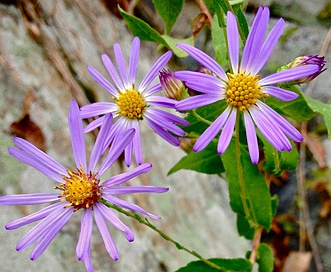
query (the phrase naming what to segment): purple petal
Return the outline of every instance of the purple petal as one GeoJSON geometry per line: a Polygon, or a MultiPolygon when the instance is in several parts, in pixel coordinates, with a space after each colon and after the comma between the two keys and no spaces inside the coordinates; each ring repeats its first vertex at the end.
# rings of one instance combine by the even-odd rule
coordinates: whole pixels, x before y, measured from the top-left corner
{"type": "Polygon", "coordinates": [[[304,77],[309,76],[315,73],[319,70],[319,66],[317,65],[306,65],[304,66],[296,67],[276,73],[268,76],[260,80],[258,83],[263,86],[265,85],[278,84],[285,82],[288,82],[296,80],[304,77]]]}
{"type": "Polygon", "coordinates": [[[175,103],[176,105],[177,101],[166,97],[158,96],[148,96],[150,97],[146,97],[145,100],[148,103],[146,104],[157,106],[168,108],[175,108],[175,103]]]}
{"type": "Polygon", "coordinates": [[[177,124],[185,126],[189,126],[190,124],[189,122],[184,119],[180,117],[165,111],[157,109],[148,109],[148,112],[152,112],[154,114],[152,115],[157,115],[159,116],[166,121],[176,124],[177,124]]]}
{"type": "Polygon", "coordinates": [[[105,247],[111,258],[116,261],[119,257],[119,254],[115,244],[111,237],[105,221],[101,213],[97,207],[97,204],[96,207],[94,210],[95,221],[99,230],[101,235],[104,242],[105,247]]]}
{"type": "Polygon", "coordinates": [[[282,18],[278,20],[278,21],[269,34],[260,51],[260,53],[257,59],[254,63],[250,68],[251,73],[256,75],[265,64],[269,58],[272,52],[282,33],[284,26],[285,22],[282,18]]]}
{"type": "Polygon", "coordinates": [[[86,170],[86,153],[85,148],[84,131],[79,109],[77,104],[76,101],[72,100],[70,104],[70,110],[68,120],[71,137],[72,145],[73,152],[76,164],[77,169],[78,169],[82,166],[85,172],[86,170]]]}
{"type": "Polygon", "coordinates": [[[181,111],[186,110],[190,110],[194,109],[207,105],[211,104],[220,100],[220,95],[219,95],[201,94],[203,95],[198,95],[190,97],[186,99],[179,101],[176,105],[176,110],[181,111]]]}
{"type": "Polygon", "coordinates": [[[104,121],[105,116],[101,116],[103,117],[100,117],[97,119],[91,122],[90,124],[85,127],[84,132],[85,133],[87,133],[102,125],[102,124],[104,121]]]}
{"type": "Polygon", "coordinates": [[[80,110],[80,114],[82,119],[93,117],[95,117],[99,115],[102,115],[115,112],[118,110],[118,107],[116,103],[110,102],[97,102],[81,107],[80,110]]]}
{"type": "Polygon", "coordinates": [[[145,98],[149,96],[162,90],[162,87],[160,83],[157,83],[157,84],[151,87],[146,89],[143,94],[144,94],[145,98]]]}
{"type": "Polygon", "coordinates": [[[122,138],[116,145],[112,145],[108,154],[106,158],[102,163],[100,167],[98,172],[100,176],[116,161],[123,151],[126,146],[131,142],[135,133],[134,129],[130,129],[126,133],[122,135],[122,138]]]}
{"type": "Polygon", "coordinates": [[[155,132],[164,139],[171,144],[175,146],[179,146],[180,143],[179,142],[178,138],[175,137],[167,131],[161,126],[146,116],[145,120],[146,122],[154,131],[155,132]]]}
{"type": "Polygon", "coordinates": [[[285,150],[290,151],[292,147],[290,143],[284,134],[273,120],[269,118],[265,115],[263,113],[260,109],[255,106],[251,106],[250,111],[250,112],[255,124],[264,136],[276,149],[280,151],[284,151],[285,150]]]}
{"type": "Polygon", "coordinates": [[[134,234],[130,228],[126,226],[123,222],[119,220],[119,218],[115,215],[113,211],[104,205],[100,203],[97,203],[96,207],[103,216],[105,218],[116,228],[121,231],[125,233],[126,237],[126,238],[129,242],[133,242],[134,240],[134,234]]]}
{"type": "Polygon", "coordinates": [[[225,88],[225,83],[218,78],[214,77],[214,76],[198,72],[188,71],[178,71],[174,73],[174,76],[178,79],[185,82],[185,85],[197,91],[204,93],[215,94],[219,94],[221,89],[225,88]]]}
{"type": "Polygon", "coordinates": [[[103,198],[109,202],[113,204],[122,208],[127,209],[141,213],[146,215],[154,219],[160,219],[160,217],[147,212],[143,209],[137,205],[118,198],[114,197],[110,195],[107,195],[103,198]]]}
{"type": "Polygon", "coordinates": [[[219,154],[223,154],[227,148],[229,144],[232,137],[236,121],[237,111],[235,108],[233,108],[225,124],[219,139],[218,142],[217,150],[219,154]]]}
{"type": "Polygon", "coordinates": [[[23,139],[16,137],[13,140],[16,145],[21,149],[27,153],[31,153],[31,156],[36,157],[39,161],[44,162],[44,164],[49,166],[49,170],[53,169],[53,171],[61,175],[66,175],[67,173],[66,169],[60,164],[48,155],[27,141],[23,139]]]}
{"type": "Polygon", "coordinates": [[[132,44],[131,51],[130,59],[129,64],[129,82],[130,82],[134,83],[136,78],[138,63],[140,48],[140,39],[137,37],[135,37],[132,44]]]}
{"type": "Polygon", "coordinates": [[[260,109],[265,112],[265,114],[269,115],[271,119],[272,119],[277,123],[279,127],[285,134],[287,136],[293,140],[297,142],[301,142],[303,139],[303,137],[299,131],[289,123],[286,119],[271,108],[267,105],[261,102],[257,103],[257,104],[260,109]]]}
{"type": "Polygon", "coordinates": [[[41,210],[21,218],[12,221],[6,224],[5,228],[8,230],[13,230],[21,227],[26,225],[40,220],[46,217],[53,212],[58,209],[59,209],[59,206],[63,207],[66,203],[60,202],[56,202],[58,203],[53,204],[42,209],[41,210]]]}
{"type": "Polygon", "coordinates": [[[57,234],[64,226],[69,220],[73,214],[74,213],[74,209],[64,209],[62,213],[53,224],[49,225],[45,234],[41,238],[41,239],[37,241],[36,245],[30,256],[31,261],[32,260],[36,260],[46,249],[51,242],[55,237],[57,234]]]}
{"type": "MultiPolygon", "coordinates": [[[[60,220],[64,213],[67,213],[72,215],[74,213],[74,209],[71,207],[68,208],[60,207],[41,221],[35,226],[25,235],[21,238],[16,247],[16,251],[20,251],[24,249],[34,243],[42,236],[49,231],[56,222],[60,220]]],[[[65,206],[65,202],[63,206],[65,206]]]]}
{"type": "Polygon", "coordinates": [[[213,59],[205,53],[198,49],[190,45],[180,43],[176,45],[187,53],[202,65],[210,70],[219,76],[222,80],[227,80],[227,76],[222,67],[213,59]]]}
{"type": "Polygon", "coordinates": [[[230,113],[230,107],[227,107],[225,111],[206,129],[198,139],[195,144],[193,148],[194,152],[199,152],[205,148],[215,137],[223,127],[230,113]]]}
{"type": "Polygon", "coordinates": [[[141,164],[143,159],[142,158],[142,151],[141,138],[139,126],[138,122],[132,122],[132,127],[135,131],[135,133],[132,142],[134,152],[136,161],[136,162],[139,166],[141,164]]]}
{"type": "Polygon", "coordinates": [[[279,99],[283,101],[290,101],[296,99],[298,96],[298,94],[294,92],[277,87],[273,86],[264,86],[266,87],[262,87],[262,92],[265,93],[266,93],[279,99]]]}
{"type": "Polygon", "coordinates": [[[107,137],[112,126],[113,118],[111,114],[110,114],[105,117],[105,118],[98,135],[93,148],[91,152],[89,165],[88,170],[88,172],[94,172],[95,167],[103,153],[104,149],[104,145],[107,137]]]}
{"type": "Polygon", "coordinates": [[[112,177],[104,182],[102,185],[104,188],[109,189],[114,186],[122,184],[131,179],[137,176],[147,172],[152,168],[152,165],[149,163],[143,163],[137,167],[125,173],[120,174],[112,177]]]}
{"type": "Polygon", "coordinates": [[[59,200],[59,194],[49,194],[41,193],[39,194],[22,194],[10,195],[0,196],[0,205],[7,206],[29,205],[43,204],[59,200]]]}
{"type": "Polygon", "coordinates": [[[116,97],[118,96],[118,92],[109,81],[105,78],[94,68],[90,66],[88,66],[87,69],[88,71],[97,82],[112,95],[116,97]]]}
{"type": "Polygon", "coordinates": [[[226,29],[227,34],[228,46],[230,61],[232,68],[233,73],[236,74],[238,73],[239,57],[239,38],[237,22],[235,17],[232,13],[228,11],[227,14],[227,31],[226,29]]]}
{"type": "Polygon", "coordinates": [[[259,160],[259,151],[257,138],[255,130],[255,127],[250,115],[249,114],[247,111],[244,111],[244,118],[246,133],[248,148],[251,160],[253,164],[257,164],[259,160]]]}
{"type": "MultiPolygon", "coordinates": [[[[101,57],[104,65],[109,74],[116,86],[120,91],[124,91],[125,89],[125,88],[122,81],[117,72],[111,60],[108,55],[104,54],[103,53],[101,57]]],[[[117,90],[116,93],[113,95],[116,97],[120,96],[117,90]]]]}
{"type": "Polygon", "coordinates": [[[128,77],[127,69],[124,56],[121,48],[119,44],[117,43],[115,43],[113,47],[114,49],[114,54],[118,68],[124,84],[124,88],[127,89],[132,88],[132,82],[129,82],[128,77]]]}
{"type": "Polygon", "coordinates": [[[267,8],[260,7],[255,17],[244,48],[242,57],[241,66],[240,68],[242,73],[244,71],[251,72],[251,68],[256,60],[259,54],[262,47],[265,34],[267,25],[269,18],[269,9],[267,8]]]}
{"type": "Polygon", "coordinates": [[[87,248],[89,248],[84,257],[84,264],[87,271],[88,272],[94,272],[93,265],[92,267],[92,262],[90,252],[90,244],[89,247],[87,248]]]}
{"type": "Polygon", "coordinates": [[[165,129],[174,134],[180,136],[185,136],[186,133],[180,128],[175,125],[164,118],[164,116],[157,111],[153,111],[153,109],[149,109],[149,110],[145,112],[145,118],[147,118],[158,124],[165,129]]]}
{"type": "Polygon", "coordinates": [[[131,186],[129,187],[125,187],[113,188],[106,190],[107,194],[113,195],[122,194],[144,193],[163,193],[168,191],[169,189],[169,188],[154,186],[131,186]]]}
{"type": "Polygon", "coordinates": [[[127,167],[130,167],[132,162],[132,156],[133,144],[134,143],[130,142],[127,147],[126,147],[124,151],[125,163],[127,167]]]}
{"type": "Polygon", "coordinates": [[[153,81],[158,74],[161,69],[165,66],[172,56],[172,52],[170,51],[168,51],[159,58],[153,66],[149,72],[140,84],[138,88],[138,91],[139,89],[141,93],[143,93],[148,85],[153,81]]]}
{"type": "Polygon", "coordinates": [[[79,239],[76,248],[76,254],[79,261],[80,261],[87,255],[90,250],[90,244],[93,226],[92,209],[84,209],[81,220],[81,229],[79,239]]]}
{"type": "Polygon", "coordinates": [[[39,154],[35,153],[27,153],[24,151],[14,148],[9,147],[8,150],[9,154],[10,154],[18,160],[35,168],[45,175],[46,176],[60,183],[64,183],[62,172],[62,169],[60,173],[59,173],[48,164],[47,165],[47,161],[41,160],[46,157],[39,158],[39,154]]]}

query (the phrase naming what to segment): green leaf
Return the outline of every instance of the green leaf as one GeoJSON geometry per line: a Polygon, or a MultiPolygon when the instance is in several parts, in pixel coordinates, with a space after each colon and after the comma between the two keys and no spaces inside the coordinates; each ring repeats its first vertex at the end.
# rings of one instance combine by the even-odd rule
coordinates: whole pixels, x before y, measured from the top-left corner
{"type": "Polygon", "coordinates": [[[263,148],[265,156],[265,160],[262,166],[265,171],[274,175],[279,176],[283,170],[295,170],[297,166],[299,159],[298,151],[297,150],[295,146],[292,141],[292,150],[288,152],[287,151],[281,152],[277,151],[264,137],[259,131],[258,134],[259,138],[263,143],[263,148]]]}
{"type": "Polygon", "coordinates": [[[185,43],[194,46],[194,40],[193,36],[189,38],[185,39],[179,39],[173,38],[167,35],[163,35],[161,36],[165,42],[167,47],[172,50],[175,55],[180,58],[187,57],[188,55],[187,53],[175,45],[178,43],[185,43]]]}
{"type": "Polygon", "coordinates": [[[283,84],[281,87],[288,90],[295,92],[299,95],[298,98],[292,101],[282,101],[277,99],[273,97],[268,97],[265,101],[268,105],[275,109],[279,114],[288,116],[295,120],[300,122],[309,120],[317,114],[319,114],[323,116],[328,133],[328,137],[331,138],[331,105],[320,102],[308,96],[303,94],[296,86],[287,86],[283,84]]]}
{"type": "Polygon", "coordinates": [[[166,29],[165,34],[169,34],[179,15],[181,11],[183,6],[184,0],[153,0],[154,5],[161,18],[162,18],[165,23],[166,27],[166,29]]]}
{"type": "Polygon", "coordinates": [[[229,183],[230,205],[235,212],[244,215],[252,227],[256,228],[258,225],[262,226],[268,230],[270,229],[272,217],[270,193],[264,177],[259,171],[257,165],[252,164],[246,147],[241,146],[240,151],[240,158],[237,158],[235,142],[233,139],[225,153],[221,156],[226,173],[226,176],[229,183]],[[238,163],[242,163],[242,172],[240,176],[238,172],[238,163]],[[248,214],[245,212],[243,204],[246,202],[248,209],[248,214]],[[240,183],[240,177],[243,178],[242,185],[240,183]],[[244,190],[245,196],[241,195],[244,190]],[[243,191],[241,187],[244,186],[243,191]]]}
{"type": "Polygon", "coordinates": [[[304,95],[304,99],[305,98],[307,103],[311,109],[314,113],[317,113],[323,116],[328,133],[328,137],[331,138],[331,105],[320,102],[308,96],[304,95]]]}
{"type": "Polygon", "coordinates": [[[245,217],[242,214],[238,213],[237,216],[237,228],[239,235],[244,237],[249,240],[253,240],[255,232],[255,229],[251,227],[249,223],[245,217]]]}
{"type": "Polygon", "coordinates": [[[267,245],[263,243],[261,243],[258,248],[257,253],[257,258],[256,262],[257,262],[259,266],[258,271],[261,272],[272,272],[274,268],[274,258],[273,253],[270,247],[267,245]]]}
{"type": "Polygon", "coordinates": [[[279,113],[282,115],[288,116],[295,120],[299,122],[305,121],[311,119],[315,114],[308,104],[301,92],[296,86],[289,86],[281,85],[281,88],[289,90],[298,94],[299,96],[295,100],[289,101],[282,101],[278,99],[271,96],[265,99],[266,104],[267,104],[273,108],[279,113]]]}
{"type": "Polygon", "coordinates": [[[203,173],[210,174],[219,174],[224,172],[224,167],[220,156],[217,152],[217,148],[216,144],[212,142],[202,151],[197,153],[193,151],[189,153],[184,157],[172,168],[170,170],[167,175],[169,175],[181,169],[187,169],[192,170],[203,173]]]}
{"type": "Polygon", "coordinates": [[[136,17],[129,14],[119,7],[119,10],[128,27],[134,36],[138,36],[142,41],[148,41],[155,42],[160,44],[167,45],[166,43],[159,33],[145,22],[142,20],[136,17]]]}
{"type": "MultiPolygon", "coordinates": [[[[250,262],[246,259],[239,258],[235,259],[218,259],[214,258],[216,259],[209,259],[207,260],[219,266],[223,272],[230,272],[234,271],[239,272],[237,271],[244,272],[248,272],[252,271],[252,266],[250,262]]],[[[219,269],[213,268],[210,266],[201,261],[195,261],[190,263],[186,266],[175,271],[178,272],[213,272],[220,271],[219,269]]]]}
{"type": "Polygon", "coordinates": [[[249,28],[247,23],[246,18],[241,8],[242,7],[239,7],[236,12],[236,16],[238,21],[238,26],[239,30],[244,36],[247,39],[249,32],[249,28]]]}
{"type": "MultiPolygon", "coordinates": [[[[211,122],[212,122],[225,110],[227,106],[226,102],[223,100],[211,104],[206,106],[201,107],[196,109],[196,113],[207,120],[211,122]]],[[[182,129],[188,133],[193,133],[202,134],[209,125],[200,120],[190,112],[186,118],[185,119],[190,122],[190,126],[186,127],[182,127],[184,128],[182,129]]]]}
{"type": "Polygon", "coordinates": [[[213,47],[215,51],[216,55],[215,59],[221,66],[225,67],[228,61],[227,47],[225,35],[225,29],[221,27],[220,26],[218,20],[218,16],[215,14],[212,26],[212,37],[213,47]]]}

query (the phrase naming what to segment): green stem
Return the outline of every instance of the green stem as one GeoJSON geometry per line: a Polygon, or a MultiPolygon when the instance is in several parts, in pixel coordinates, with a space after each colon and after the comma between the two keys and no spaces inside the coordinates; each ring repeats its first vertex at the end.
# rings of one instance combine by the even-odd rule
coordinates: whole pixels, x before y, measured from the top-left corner
{"type": "Polygon", "coordinates": [[[138,214],[133,214],[130,212],[128,212],[123,209],[104,200],[105,199],[100,199],[100,202],[107,206],[107,207],[112,208],[126,215],[127,216],[132,218],[136,220],[140,223],[145,225],[155,231],[162,237],[166,240],[174,244],[179,250],[183,250],[199,259],[203,262],[209,266],[218,270],[222,271],[222,268],[206,259],[196,252],[188,249],[180,244],[160,230],[155,226],[148,221],[146,217],[145,220],[144,220],[137,215],[138,214]]]}
{"type": "Polygon", "coordinates": [[[235,133],[236,152],[237,158],[237,165],[239,182],[241,189],[241,193],[240,193],[245,214],[248,218],[250,215],[249,210],[247,204],[245,192],[245,186],[244,182],[243,175],[241,160],[240,150],[239,131],[239,125],[240,113],[238,110],[236,118],[235,133]]]}
{"type": "Polygon", "coordinates": [[[190,111],[192,112],[193,116],[197,118],[199,120],[207,124],[207,125],[211,125],[212,123],[212,122],[206,119],[201,116],[194,110],[190,111]]]}

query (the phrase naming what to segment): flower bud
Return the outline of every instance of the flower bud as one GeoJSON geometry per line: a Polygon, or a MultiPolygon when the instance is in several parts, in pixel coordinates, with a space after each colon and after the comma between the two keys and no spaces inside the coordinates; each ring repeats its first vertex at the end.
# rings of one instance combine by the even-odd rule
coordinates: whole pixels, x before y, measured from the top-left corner
{"type": "Polygon", "coordinates": [[[293,81],[297,84],[305,83],[309,82],[315,78],[324,71],[327,69],[323,69],[326,63],[324,56],[322,57],[315,55],[308,55],[306,56],[302,56],[298,57],[292,61],[292,62],[285,66],[285,69],[289,69],[291,68],[298,67],[306,65],[318,65],[319,67],[318,71],[313,74],[310,75],[299,79],[295,81],[293,81]]]}
{"type": "Polygon", "coordinates": [[[169,69],[162,69],[159,73],[159,79],[164,92],[167,97],[178,101],[184,98],[186,88],[183,82],[178,79],[177,80],[169,69]]]}

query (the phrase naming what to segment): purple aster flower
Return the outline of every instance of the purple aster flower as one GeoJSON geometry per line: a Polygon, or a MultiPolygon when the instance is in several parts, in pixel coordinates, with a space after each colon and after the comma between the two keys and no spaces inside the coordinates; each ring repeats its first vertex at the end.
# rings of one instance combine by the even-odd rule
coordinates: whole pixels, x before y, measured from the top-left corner
{"type": "Polygon", "coordinates": [[[225,111],[207,128],[194,145],[194,151],[199,152],[205,148],[222,129],[217,149],[221,155],[226,150],[232,137],[238,113],[243,114],[249,151],[252,163],[256,164],[259,159],[259,153],[255,125],[267,139],[278,151],[291,150],[291,145],[288,138],[298,142],[302,141],[302,135],[286,120],[262,101],[270,95],[285,101],[289,101],[297,98],[298,94],[272,85],[294,80],[315,74],[320,69],[319,65],[311,64],[293,68],[270,75],[264,78],[260,78],[259,72],[267,61],[283,30],[284,20],[280,19],[273,28],[265,40],[264,39],[269,17],[269,9],[260,7],[255,18],[242,53],[241,61],[239,61],[239,41],[238,28],[235,16],[231,12],[227,12],[227,37],[231,72],[226,73],[220,65],[210,57],[196,48],[186,44],[178,44],[178,46],[194,58],[203,66],[216,75],[187,71],[179,71],[174,73],[175,77],[185,82],[186,86],[202,93],[178,102],[176,106],[176,110],[190,110],[213,103],[224,99],[228,105],[225,111]]]}
{"type": "MultiPolygon", "coordinates": [[[[142,155],[139,122],[143,120],[159,135],[171,144],[177,146],[179,145],[179,139],[173,135],[184,136],[185,132],[175,124],[186,125],[190,125],[187,121],[168,112],[162,110],[156,107],[175,108],[176,101],[162,96],[156,95],[157,92],[162,91],[162,85],[158,83],[150,87],[149,86],[161,70],[170,59],[172,55],[170,51],[161,56],[138,86],[136,83],[136,78],[140,45],[140,41],[137,36],[133,41],[129,63],[127,68],[121,48],[116,42],[114,45],[114,53],[119,72],[117,72],[112,62],[108,56],[104,54],[102,56],[103,63],[114,83],[115,87],[95,69],[89,66],[88,70],[95,80],[109,92],[113,100],[112,102],[98,102],[81,107],[81,118],[87,118],[110,113],[114,114],[115,123],[113,131],[107,136],[106,145],[109,145],[112,141],[116,143],[128,129],[133,128],[136,130],[133,140],[125,149],[125,161],[128,166],[132,164],[132,153],[134,150],[136,162],[142,164],[142,155]]],[[[89,124],[84,131],[89,132],[104,122],[104,115],[89,124]]]]}
{"type": "Polygon", "coordinates": [[[106,115],[102,126],[90,155],[89,163],[87,165],[82,121],[77,103],[72,100],[69,115],[69,125],[72,141],[72,146],[76,167],[74,171],[68,170],[56,161],[30,143],[20,138],[14,138],[14,142],[18,148],[9,148],[9,153],[20,161],[32,166],[58,183],[53,194],[41,193],[0,196],[0,205],[12,206],[21,205],[33,205],[47,203],[51,204],[37,212],[11,222],[6,225],[6,230],[12,230],[37,221],[41,221],[18,242],[16,249],[20,251],[35,243],[35,246],[30,256],[31,260],[35,260],[41,255],[57,234],[69,220],[78,210],[82,210],[81,230],[76,249],[77,260],[84,260],[87,271],[93,271],[90,253],[90,248],[93,220],[93,216],[108,252],[112,259],[117,260],[119,256],[117,249],[108,231],[107,221],[117,229],[124,232],[128,241],[134,241],[134,234],[125,224],[120,221],[111,209],[102,203],[106,201],[120,207],[144,214],[158,220],[159,218],[136,205],[116,197],[118,195],[137,193],[162,193],[168,191],[167,188],[151,186],[119,186],[127,181],[151,169],[151,164],[145,163],[127,172],[112,177],[101,183],[100,178],[105,171],[115,162],[132,139],[135,129],[128,130],[116,144],[111,146],[105,159],[100,164],[97,171],[97,165],[104,151],[104,143],[112,126],[112,114],[106,115]]]}

